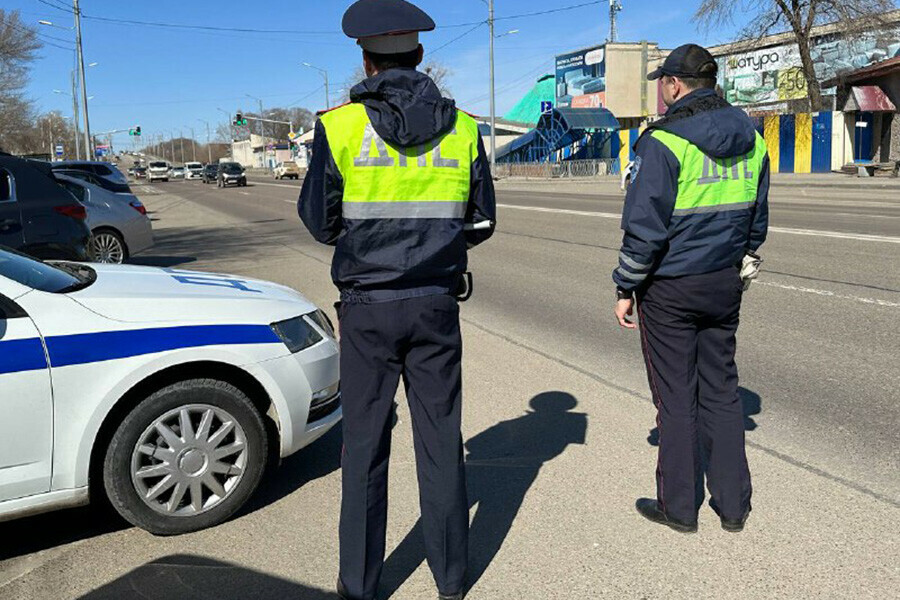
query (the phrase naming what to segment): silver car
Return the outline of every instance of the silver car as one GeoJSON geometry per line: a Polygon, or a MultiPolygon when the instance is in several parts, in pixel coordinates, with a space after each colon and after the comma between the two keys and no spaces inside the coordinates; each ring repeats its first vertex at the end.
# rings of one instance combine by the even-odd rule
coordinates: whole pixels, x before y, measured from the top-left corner
{"type": "Polygon", "coordinates": [[[143,205],[137,197],[131,194],[115,193],[80,179],[57,173],[56,178],[59,183],[73,194],[87,209],[87,224],[92,233],[88,249],[88,254],[93,262],[119,264],[124,262],[132,255],[153,246],[152,225],[143,205]]]}

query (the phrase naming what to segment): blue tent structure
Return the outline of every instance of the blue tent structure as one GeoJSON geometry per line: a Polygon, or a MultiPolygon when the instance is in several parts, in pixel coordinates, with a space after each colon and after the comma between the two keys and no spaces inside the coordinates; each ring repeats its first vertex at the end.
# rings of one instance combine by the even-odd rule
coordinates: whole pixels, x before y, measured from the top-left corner
{"type": "Polygon", "coordinates": [[[536,128],[497,150],[497,162],[549,162],[559,150],[579,145],[566,160],[600,158],[603,146],[620,127],[618,121],[610,111],[604,108],[557,108],[541,115],[536,128]]]}

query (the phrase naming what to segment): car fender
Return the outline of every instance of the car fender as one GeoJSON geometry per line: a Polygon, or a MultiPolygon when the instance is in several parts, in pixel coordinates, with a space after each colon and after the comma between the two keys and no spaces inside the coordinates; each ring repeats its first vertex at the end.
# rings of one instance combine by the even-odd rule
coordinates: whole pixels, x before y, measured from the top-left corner
{"type": "MultiPolygon", "coordinates": [[[[119,363],[114,370],[125,374],[114,378],[114,382],[96,403],[77,402],[78,398],[89,392],[92,378],[85,378],[83,368],[69,367],[54,369],[54,389],[65,390],[68,400],[60,398],[56,403],[57,409],[63,409],[68,414],[57,414],[56,422],[71,423],[72,427],[59,427],[55,448],[74,448],[75,452],[54,452],[54,473],[50,489],[61,489],[79,487],[88,484],[92,453],[102,426],[107,418],[135,387],[154,375],[172,367],[191,363],[204,362],[218,363],[241,369],[259,382],[271,397],[271,382],[260,381],[259,376],[260,369],[252,369],[253,360],[248,360],[252,346],[241,346],[242,352],[237,352],[226,346],[181,349],[151,356],[136,356],[109,362],[119,363]],[[77,414],[83,410],[89,414],[77,414]]],[[[258,355],[264,361],[271,352],[263,352],[258,355]]],[[[276,405],[276,412],[282,408],[276,405]]],[[[279,399],[283,405],[283,395],[279,399]]]]}

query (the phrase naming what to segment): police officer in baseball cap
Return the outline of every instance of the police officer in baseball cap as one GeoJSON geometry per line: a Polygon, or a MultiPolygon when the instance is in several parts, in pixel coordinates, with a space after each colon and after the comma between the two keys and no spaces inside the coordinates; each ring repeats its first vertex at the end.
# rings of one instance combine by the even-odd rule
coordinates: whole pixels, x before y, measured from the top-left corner
{"type": "Polygon", "coordinates": [[[416,70],[424,55],[418,34],[435,29],[435,22],[422,10],[404,0],[359,0],[345,12],[342,29],[361,46],[367,78],[352,88],[349,103],[321,114],[315,129],[313,156],[298,202],[302,222],[319,242],[335,246],[331,275],[340,292],[341,389],[343,410],[342,502],[340,524],[340,572],[336,591],[346,600],[372,600],[376,595],[384,557],[387,520],[387,488],[394,400],[400,378],[404,383],[412,421],[426,557],[442,599],[457,600],[464,594],[469,521],[461,429],[462,382],[461,371],[462,346],[457,295],[467,266],[467,250],[491,237],[496,216],[493,182],[476,121],[443,96],[429,76],[416,70]]]}
{"type": "Polygon", "coordinates": [[[751,510],[751,479],[745,451],[744,424],[735,360],[736,340],[746,267],[759,260],[755,253],[766,239],[768,224],[769,161],[765,143],[747,114],[716,95],[717,64],[711,53],[696,44],[688,44],[675,49],[647,79],[660,81],[660,92],[668,110],[663,118],[650,124],[638,140],[622,218],[623,240],[613,279],[617,287],[616,320],[625,329],[638,327],[628,319],[637,304],[643,353],[657,416],[659,436],[656,498],[638,498],[635,508],[648,520],[688,534],[698,530],[698,512],[704,501],[703,475],[711,495],[710,504],[727,532],[741,532],[751,510]]]}

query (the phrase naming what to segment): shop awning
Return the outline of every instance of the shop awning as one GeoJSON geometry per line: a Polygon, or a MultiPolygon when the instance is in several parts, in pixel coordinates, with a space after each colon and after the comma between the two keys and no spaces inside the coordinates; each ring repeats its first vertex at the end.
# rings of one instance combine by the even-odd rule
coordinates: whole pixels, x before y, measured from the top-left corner
{"type": "Polygon", "coordinates": [[[867,112],[896,112],[896,107],[880,87],[872,85],[870,86],[852,86],[850,94],[844,107],[844,112],[852,112],[856,111],[867,112]]]}

